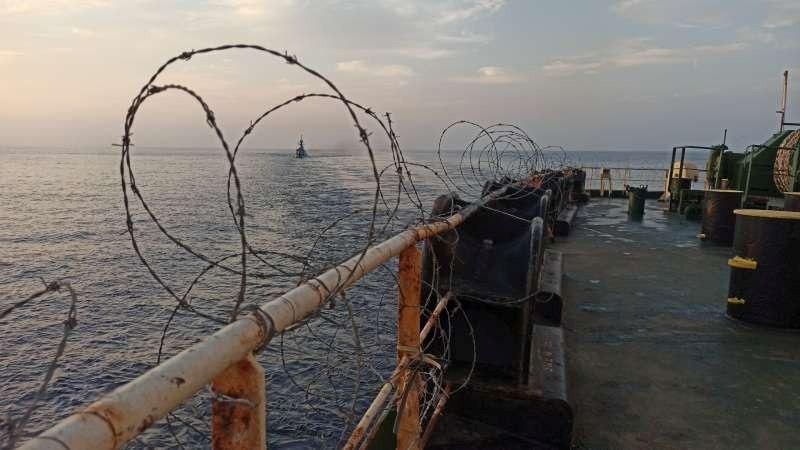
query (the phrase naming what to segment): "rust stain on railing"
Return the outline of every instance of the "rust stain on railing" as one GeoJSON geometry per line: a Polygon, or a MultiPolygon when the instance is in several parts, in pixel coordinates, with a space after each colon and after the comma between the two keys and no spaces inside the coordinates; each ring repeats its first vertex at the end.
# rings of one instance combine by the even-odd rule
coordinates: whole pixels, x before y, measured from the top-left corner
{"type": "Polygon", "coordinates": [[[266,445],[266,392],[264,370],[251,354],[246,358],[234,364],[217,376],[212,383],[212,390],[214,394],[212,401],[212,445],[215,450],[240,449],[264,449],[266,445]]]}

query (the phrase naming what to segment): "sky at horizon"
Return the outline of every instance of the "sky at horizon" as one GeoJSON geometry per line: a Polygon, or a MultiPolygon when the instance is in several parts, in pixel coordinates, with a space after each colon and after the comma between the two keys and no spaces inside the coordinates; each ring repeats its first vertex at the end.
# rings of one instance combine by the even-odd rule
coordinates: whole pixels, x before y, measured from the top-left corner
{"type": "MultiPolygon", "coordinates": [[[[0,146],[104,147],[119,141],[126,109],[134,95],[160,64],[185,50],[230,43],[252,43],[297,55],[299,60],[331,79],[351,99],[381,112],[390,111],[404,148],[435,148],[441,129],[461,118],[486,124],[505,122],[520,125],[541,145],[561,145],[569,149],[663,149],[682,144],[716,144],[728,127],[728,144],[735,149],[762,142],[776,129],[781,72],[790,70],[789,120],[800,121],[800,29],[800,2],[793,0],[632,0],[549,2],[514,0],[269,0],[158,1],[154,0],[0,0],[0,146]]],[[[275,58],[240,50],[197,57],[169,68],[162,81],[188,85],[209,101],[227,137],[232,141],[263,110],[297,94],[330,91],[318,81],[275,58]]],[[[356,145],[357,136],[341,105],[326,99],[291,105],[255,131],[247,147],[291,148],[301,132],[310,147],[344,148],[356,145]]],[[[145,146],[214,146],[215,140],[196,106],[177,94],[164,94],[145,105],[134,128],[134,143],[145,146]]]]}

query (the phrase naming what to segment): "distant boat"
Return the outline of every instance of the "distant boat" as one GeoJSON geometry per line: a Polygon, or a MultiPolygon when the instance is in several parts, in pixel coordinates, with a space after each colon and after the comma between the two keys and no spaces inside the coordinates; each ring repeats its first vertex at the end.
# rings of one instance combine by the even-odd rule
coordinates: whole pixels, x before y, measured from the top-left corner
{"type": "Polygon", "coordinates": [[[306,151],[304,147],[302,136],[302,135],[299,141],[298,147],[296,150],[296,158],[304,158],[308,157],[308,153],[306,151]]]}

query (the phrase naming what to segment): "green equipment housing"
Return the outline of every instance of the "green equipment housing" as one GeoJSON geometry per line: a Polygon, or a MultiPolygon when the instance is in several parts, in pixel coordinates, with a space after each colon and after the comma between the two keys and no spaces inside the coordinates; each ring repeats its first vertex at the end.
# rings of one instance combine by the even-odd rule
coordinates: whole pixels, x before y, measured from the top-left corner
{"type": "Polygon", "coordinates": [[[800,130],[783,130],[774,134],[763,144],[750,146],[742,153],[730,152],[724,145],[712,147],[706,168],[708,187],[736,189],[744,192],[743,203],[765,207],[770,198],[782,198],[784,192],[796,192],[800,186],[800,178],[797,173],[800,168],[800,130]]]}

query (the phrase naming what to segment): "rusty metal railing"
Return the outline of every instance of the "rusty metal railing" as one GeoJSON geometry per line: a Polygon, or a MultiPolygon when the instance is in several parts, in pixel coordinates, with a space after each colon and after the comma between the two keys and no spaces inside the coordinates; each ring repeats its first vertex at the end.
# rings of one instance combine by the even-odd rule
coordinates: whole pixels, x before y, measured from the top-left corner
{"type": "Polygon", "coordinates": [[[640,184],[658,185],[665,184],[668,174],[668,169],[656,168],[607,167],[595,166],[585,166],[580,168],[586,172],[586,189],[606,191],[623,190],[625,185],[640,184]]]}
{"type": "MultiPolygon", "coordinates": [[[[494,200],[518,184],[509,184],[445,219],[408,229],[374,246],[257,308],[254,312],[227,325],[206,339],[190,347],[108,394],[25,443],[21,448],[27,450],[117,449],[211,383],[214,395],[212,407],[212,443],[215,449],[242,448],[266,448],[266,392],[263,369],[253,356],[255,350],[268,344],[273,337],[319,310],[334,292],[340,292],[394,257],[400,256],[400,303],[398,342],[398,368],[380,392],[351,437],[353,448],[365,442],[367,427],[380,409],[379,399],[383,399],[383,405],[393,389],[404,389],[417,383],[406,364],[419,350],[419,344],[433,324],[420,328],[419,316],[420,254],[416,247],[417,243],[457,227],[489,201],[494,200]],[[362,439],[356,439],[358,432],[362,432],[362,439]]],[[[406,413],[401,413],[398,431],[398,448],[421,448],[425,433],[420,428],[418,415],[413,412],[413,403],[406,413]]]]}
{"type": "MultiPolygon", "coordinates": [[[[586,181],[585,185],[586,189],[599,190],[604,192],[624,190],[624,185],[629,185],[646,184],[655,187],[661,187],[663,191],[668,191],[669,169],[665,168],[627,167],[584,166],[580,168],[586,172],[586,181]]],[[[703,168],[683,168],[685,174],[689,170],[696,172],[699,178],[703,178],[702,174],[708,171],[703,168]]],[[[676,176],[680,169],[673,167],[673,176],[676,176]]]]}

